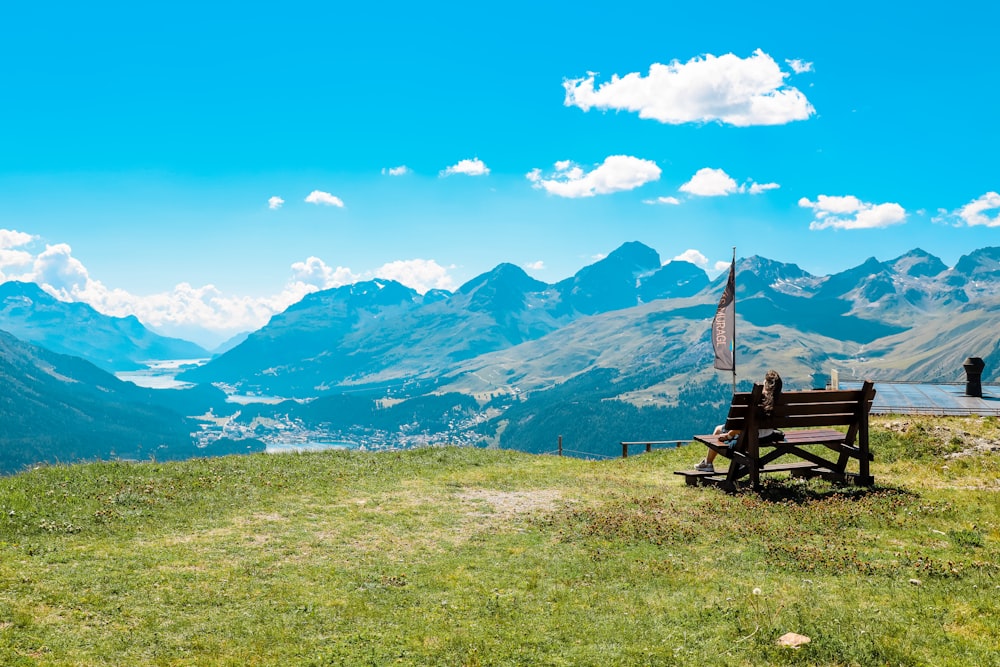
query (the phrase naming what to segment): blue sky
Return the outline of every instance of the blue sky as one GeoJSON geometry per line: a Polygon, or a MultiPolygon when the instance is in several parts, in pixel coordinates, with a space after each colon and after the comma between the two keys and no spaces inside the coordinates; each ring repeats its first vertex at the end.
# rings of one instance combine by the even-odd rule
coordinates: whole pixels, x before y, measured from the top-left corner
{"type": "Polygon", "coordinates": [[[994,4],[965,2],[880,9],[877,3],[552,3],[385,3],[371,7],[291,1],[280,3],[21,3],[4,9],[0,49],[4,83],[0,108],[0,279],[33,279],[65,299],[85,300],[109,315],[135,314],[154,329],[211,345],[238,331],[255,328],[308,291],[375,276],[393,277],[418,288],[454,287],[504,261],[518,264],[540,279],[555,283],[627,241],[639,240],[659,251],[664,261],[687,256],[711,272],[732,253],[766,256],[823,275],[853,267],[872,255],[886,261],[918,246],[951,263],[976,248],[1000,244],[998,53],[994,33],[1000,11],[994,4]]]}

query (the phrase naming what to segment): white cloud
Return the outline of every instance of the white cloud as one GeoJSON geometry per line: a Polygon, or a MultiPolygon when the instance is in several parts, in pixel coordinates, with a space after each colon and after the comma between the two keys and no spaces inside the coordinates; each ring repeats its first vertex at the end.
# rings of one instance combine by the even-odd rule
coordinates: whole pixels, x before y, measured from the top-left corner
{"type": "Polygon", "coordinates": [[[340,208],[344,208],[344,202],[338,197],[324,191],[314,190],[305,198],[305,202],[319,205],[334,206],[340,208]]]}
{"type": "Polygon", "coordinates": [[[36,240],[32,235],[14,230],[0,229],[0,281],[16,279],[27,270],[34,260],[34,255],[26,250],[20,249],[36,240]]]}
{"type": "Polygon", "coordinates": [[[0,248],[0,282],[11,280],[17,280],[22,273],[30,266],[33,261],[34,257],[31,253],[19,250],[13,250],[0,248]]]}
{"type": "Polygon", "coordinates": [[[86,289],[92,282],[87,270],[81,262],[72,256],[72,248],[67,244],[63,244],[47,245],[44,251],[36,257],[33,264],[32,281],[48,287],[58,293],[70,296],[86,289]]]}
{"type": "Polygon", "coordinates": [[[943,216],[934,219],[937,223],[949,218],[957,220],[958,224],[973,226],[1000,227],[1000,194],[990,191],[953,212],[949,214],[945,211],[939,211],[943,216]]]}
{"type": "Polygon", "coordinates": [[[421,294],[431,289],[455,290],[454,280],[448,273],[448,269],[439,265],[435,260],[413,259],[411,260],[399,260],[387,263],[372,273],[372,277],[384,278],[394,280],[414,289],[421,294]]]}
{"type": "Polygon", "coordinates": [[[671,196],[660,196],[655,199],[651,199],[643,200],[643,204],[654,205],[678,205],[681,203],[680,200],[675,197],[671,196]]]}
{"type": "Polygon", "coordinates": [[[800,74],[813,71],[813,63],[804,61],[800,59],[786,59],[785,61],[792,69],[796,74],[800,74]]]}
{"type": "Polygon", "coordinates": [[[586,111],[592,108],[636,111],[641,118],[672,124],[714,121],[735,126],[778,125],[808,118],[816,112],[803,93],[785,84],[786,74],[769,55],[758,49],[749,58],[740,58],[731,53],[716,57],[710,54],[681,63],[675,60],[668,65],[654,63],[645,77],[635,71],[619,78],[618,74],[595,89],[595,75],[564,81],[565,106],[576,106],[586,111]]]}
{"type": "Polygon", "coordinates": [[[770,183],[760,184],[753,182],[751,182],[747,190],[752,195],[761,194],[766,191],[780,188],[780,185],[776,183],[770,183]]]}
{"type": "Polygon", "coordinates": [[[731,266],[731,261],[721,261],[715,261],[714,268],[714,272],[722,272],[728,270],[731,266]]]}
{"type": "Polygon", "coordinates": [[[291,282],[278,294],[262,297],[225,296],[213,285],[194,286],[182,282],[169,291],[148,295],[134,295],[119,289],[108,289],[98,281],[91,281],[86,289],[66,296],[71,300],[84,301],[105,314],[119,316],[134,315],[146,325],[164,331],[185,331],[191,337],[223,339],[239,331],[254,330],[264,325],[272,315],[282,311],[316,288],[291,282]]]}
{"type": "Polygon", "coordinates": [[[383,168],[382,171],[382,175],[397,176],[401,176],[409,174],[412,171],[408,167],[404,165],[400,165],[400,166],[388,168],[389,169],[383,168]]]}
{"type": "Polygon", "coordinates": [[[327,289],[353,283],[360,279],[359,275],[354,274],[349,268],[339,266],[333,269],[327,265],[320,259],[314,256],[310,256],[305,261],[293,263],[291,266],[293,283],[297,283],[319,289],[327,289]]]}
{"type": "Polygon", "coordinates": [[[706,167],[698,170],[688,182],[680,186],[680,191],[699,196],[725,196],[738,191],[737,182],[721,169],[714,169],[706,167]]]}
{"type": "Polygon", "coordinates": [[[689,249],[679,255],[674,257],[672,261],[683,261],[688,262],[700,267],[704,268],[708,266],[709,260],[699,251],[695,249],[689,249]]]}
{"type": "Polygon", "coordinates": [[[454,290],[454,279],[448,274],[448,268],[440,266],[436,261],[420,259],[400,260],[387,263],[377,269],[359,274],[346,267],[339,266],[334,269],[329,266],[321,259],[311,255],[306,260],[292,264],[293,284],[300,290],[310,291],[334,288],[364,280],[379,278],[394,280],[423,293],[430,289],[439,289],[454,290]]]}
{"type": "Polygon", "coordinates": [[[750,179],[740,185],[722,169],[715,169],[706,167],[698,170],[688,182],[680,186],[679,190],[696,196],[725,196],[736,193],[748,193],[752,195],[757,195],[770,190],[780,188],[780,184],[774,183],[759,184],[750,179]]]}
{"type": "Polygon", "coordinates": [[[463,159],[454,165],[448,167],[439,173],[442,176],[448,176],[456,174],[462,174],[472,176],[477,176],[488,175],[490,171],[488,167],[478,157],[471,159],[463,159]]]}
{"type": "Polygon", "coordinates": [[[277,196],[273,196],[268,199],[268,205],[270,209],[275,210],[280,208],[286,202],[281,197],[277,196]]]}
{"type": "Polygon", "coordinates": [[[36,238],[30,234],[14,230],[4,229],[0,229],[0,250],[15,248],[26,245],[33,241],[36,238]]]}
{"type": "Polygon", "coordinates": [[[835,196],[819,195],[815,203],[804,197],[798,201],[800,207],[813,209],[815,218],[809,227],[813,231],[827,228],[842,229],[863,229],[882,228],[905,222],[906,210],[897,203],[874,204],[861,201],[856,196],[835,196]]]}
{"type": "Polygon", "coordinates": [[[556,170],[548,178],[544,177],[540,169],[534,169],[525,176],[538,189],[542,189],[551,194],[569,198],[588,197],[635,189],[649,182],[658,180],[662,171],[655,162],[625,155],[614,155],[606,157],[604,162],[588,172],[568,161],[560,161],[555,164],[556,170]]]}
{"type": "Polygon", "coordinates": [[[545,268],[544,262],[540,260],[528,263],[524,265],[525,270],[537,271],[544,270],[545,268]]]}

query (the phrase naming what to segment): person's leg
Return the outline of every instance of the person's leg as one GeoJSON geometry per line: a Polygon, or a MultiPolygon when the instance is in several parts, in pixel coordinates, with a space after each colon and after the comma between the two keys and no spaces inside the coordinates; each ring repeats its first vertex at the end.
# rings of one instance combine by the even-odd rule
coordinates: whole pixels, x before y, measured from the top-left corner
{"type": "MultiPolygon", "coordinates": [[[[708,463],[712,463],[716,458],[718,453],[714,449],[709,448],[705,460],[708,463]]],[[[724,430],[724,425],[719,425],[714,428],[713,435],[717,436],[722,434],[724,430]]]]}
{"type": "MultiPolygon", "coordinates": [[[[695,469],[705,472],[714,472],[714,467],[713,462],[717,456],[717,452],[709,447],[706,456],[702,461],[695,465],[695,469]]],[[[725,425],[718,425],[713,432],[714,435],[720,435],[723,431],[725,425]]]]}

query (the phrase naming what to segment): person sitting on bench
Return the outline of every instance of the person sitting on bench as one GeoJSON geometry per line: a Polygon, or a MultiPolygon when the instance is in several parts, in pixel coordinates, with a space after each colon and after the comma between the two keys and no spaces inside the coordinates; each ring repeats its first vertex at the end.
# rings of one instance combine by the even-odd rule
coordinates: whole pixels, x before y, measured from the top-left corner
{"type": "MultiPolygon", "coordinates": [[[[782,386],[782,381],[779,374],[773,370],[769,370],[765,376],[760,407],[764,414],[769,416],[773,409],[777,398],[780,394],[782,386]]],[[[719,453],[709,447],[706,457],[694,466],[695,471],[714,473],[714,461],[719,453]]],[[[783,437],[783,433],[774,429],[759,429],[758,434],[758,441],[762,444],[780,441],[783,437]]],[[[739,435],[739,431],[730,431],[720,441],[735,443],[739,435]]],[[[718,425],[714,430],[714,435],[723,435],[725,425],[718,425]]]]}

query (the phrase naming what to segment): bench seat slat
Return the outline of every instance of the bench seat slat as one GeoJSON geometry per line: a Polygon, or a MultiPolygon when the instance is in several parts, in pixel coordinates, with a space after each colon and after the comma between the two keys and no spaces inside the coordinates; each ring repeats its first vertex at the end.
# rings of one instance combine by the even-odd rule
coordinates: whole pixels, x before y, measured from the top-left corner
{"type": "Polygon", "coordinates": [[[766,420],[762,420],[761,427],[766,428],[805,428],[827,426],[841,426],[848,425],[854,420],[854,415],[836,414],[819,414],[817,415],[790,416],[780,420],[776,419],[766,420]]]}
{"type": "Polygon", "coordinates": [[[854,415],[858,407],[858,401],[840,401],[831,403],[820,403],[816,402],[795,404],[780,404],[776,406],[772,414],[772,418],[784,418],[791,415],[830,414],[854,415]]]}
{"type": "Polygon", "coordinates": [[[863,394],[863,390],[853,389],[846,389],[844,390],[814,390],[792,391],[784,392],[780,394],[780,402],[785,403],[835,402],[852,401],[858,402],[863,394]]]}
{"type": "MultiPolygon", "coordinates": [[[[821,389],[823,390],[798,390],[782,392],[780,396],[781,402],[787,403],[830,402],[858,400],[864,390],[854,389],[832,390],[821,389]]],[[[730,405],[748,405],[752,392],[736,392],[730,405]]]]}
{"type": "MultiPolygon", "coordinates": [[[[797,443],[813,443],[817,444],[830,443],[839,443],[844,441],[845,436],[843,432],[832,429],[812,429],[808,430],[784,430],[784,442],[797,443]]],[[[723,447],[728,449],[728,445],[722,443],[722,435],[707,434],[694,436],[693,439],[703,444],[710,444],[723,447]]],[[[760,446],[768,446],[766,443],[760,446]]]]}

